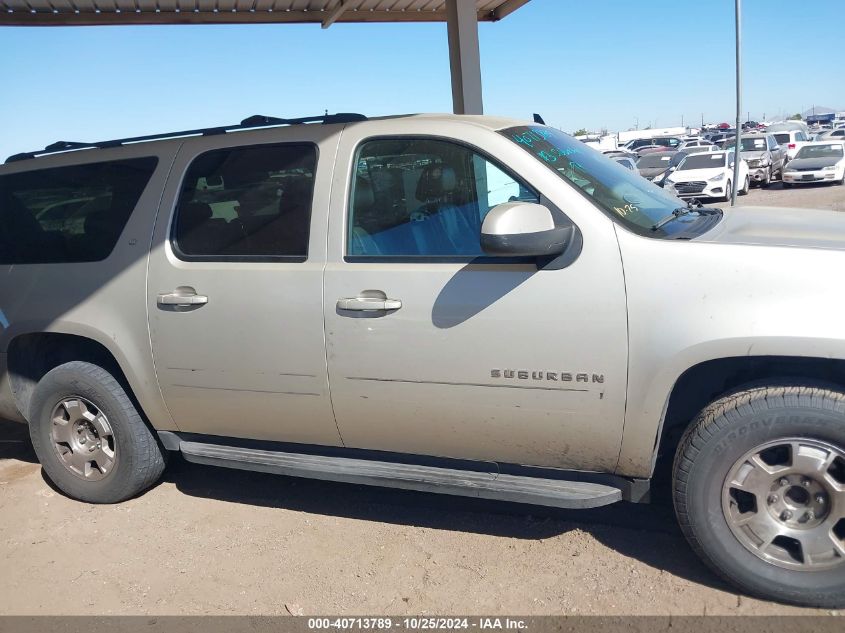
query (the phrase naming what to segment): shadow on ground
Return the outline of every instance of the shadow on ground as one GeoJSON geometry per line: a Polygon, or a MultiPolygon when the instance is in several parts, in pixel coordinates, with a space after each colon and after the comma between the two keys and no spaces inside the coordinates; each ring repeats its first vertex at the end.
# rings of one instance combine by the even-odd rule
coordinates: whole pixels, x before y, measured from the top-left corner
{"type": "Polygon", "coordinates": [[[569,510],[487,500],[294,478],[191,464],[176,456],[164,477],[184,494],[223,501],[368,521],[530,540],[540,540],[579,530],[589,533],[607,547],[650,566],[703,585],[729,591],[729,587],[711,573],[699,560],[688,546],[677,525],[671,505],[662,500],[654,504],[621,503],[589,510],[569,510]]]}
{"type": "Polygon", "coordinates": [[[30,463],[38,463],[29,438],[28,427],[24,424],[4,420],[0,420],[0,460],[9,459],[14,459],[30,463]]]}
{"type": "MultiPolygon", "coordinates": [[[[469,498],[310,480],[191,464],[173,454],[163,480],[172,483],[182,494],[214,500],[376,522],[529,540],[547,539],[578,529],[588,533],[607,547],[650,566],[703,585],[730,591],[728,587],[706,569],[689,548],[678,528],[665,489],[657,485],[654,504],[621,503],[589,510],[569,510],[469,498]]],[[[25,425],[0,421],[0,460],[13,459],[36,463],[25,425]]],[[[42,471],[42,476],[50,487],[59,492],[42,471]]]]}

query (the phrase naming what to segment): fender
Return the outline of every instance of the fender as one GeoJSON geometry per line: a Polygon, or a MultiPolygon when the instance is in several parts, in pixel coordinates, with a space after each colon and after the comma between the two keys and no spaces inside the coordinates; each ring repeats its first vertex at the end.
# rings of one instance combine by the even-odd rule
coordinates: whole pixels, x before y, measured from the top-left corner
{"type": "MultiPolygon", "coordinates": [[[[7,354],[11,341],[21,335],[47,333],[72,335],[91,340],[103,346],[114,358],[124,375],[148,420],[158,430],[178,430],[167,409],[155,377],[156,376],[150,348],[138,345],[138,334],[117,330],[110,335],[92,325],[71,320],[44,321],[40,320],[14,321],[0,333],[0,353],[7,354]]],[[[116,325],[129,325],[120,321],[114,320],[116,325]]],[[[144,332],[144,340],[148,341],[148,335],[144,332]]]]}

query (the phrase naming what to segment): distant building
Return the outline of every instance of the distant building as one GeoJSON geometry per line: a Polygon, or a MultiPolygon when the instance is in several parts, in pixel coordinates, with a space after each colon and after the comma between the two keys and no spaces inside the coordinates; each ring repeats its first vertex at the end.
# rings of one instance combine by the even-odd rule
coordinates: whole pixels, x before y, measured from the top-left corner
{"type": "Polygon", "coordinates": [[[812,108],[804,112],[802,116],[805,122],[810,125],[817,124],[831,123],[836,117],[836,113],[833,109],[821,106],[815,106],[812,108]]]}

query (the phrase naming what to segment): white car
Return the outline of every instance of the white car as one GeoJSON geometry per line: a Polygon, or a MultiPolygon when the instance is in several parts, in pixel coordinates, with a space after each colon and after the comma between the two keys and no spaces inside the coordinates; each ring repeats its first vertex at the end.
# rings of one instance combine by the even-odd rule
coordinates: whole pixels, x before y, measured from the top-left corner
{"type": "MultiPolygon", "coordinates": [[[[688,155],[665,180],[665,187],[667,191],[681,198],[696,198],[700,197],[719,198],[727,202],[731,197],[733,180],[734,151],[729,151],[695,153],[688,155]]],[[[750,183],[748,165],[744,160],[740,160],[739,171],[739,180],[741,184],[738,194],[743,195],[748,192],[750,183]]]]}
{"type": "Polygon", "coordinates": [[[803,131],[799,129],[793,130],[779,130],[772,133],[780,146],[785,146],[787,150],[787,159],[792,160],[804,144],[809,141],[808,135],[803,131]]]}
{"type": "Polygon", "coordinates": [[[693,139],[682,142],[678,149],[681,150],[699,147],[703,147],[705,148],[714,146],[714,144],[709,141],[701,139],[693,139]]]}
{"type": "Polygon", "coordinates": [[[845,142],[839,141],[831,142],[824,142],[808,143],[801,147],[795,157],[788,165],[783,174],[783,187],[788,188],[795,184],[804,184],[822,182],[845,184],[845,142]]]}
{"type": "Polygon", "coordinates": [[[834,129],[825,130],[821,132],[816,136],[816,140],[821,141],[840,141],[845,140],[845,128],[840,128],[834,129]]]}

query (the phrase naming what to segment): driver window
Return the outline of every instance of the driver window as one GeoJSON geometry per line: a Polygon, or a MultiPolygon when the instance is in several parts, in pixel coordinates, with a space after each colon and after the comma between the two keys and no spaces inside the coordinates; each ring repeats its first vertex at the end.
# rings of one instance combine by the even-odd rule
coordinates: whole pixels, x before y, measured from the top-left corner
{"type": "Polygon", "coordinates": [[[364,143],[358,151],[351,198],[347,240],[347,255],[373,257],[477,257],[483,255],[480,245],[480,230],[484,218],[492,207],[510,201],[540,202],[538,194],[487,158],[462,145],[433,139],[404,138],[375,140],[364,143]]]}

